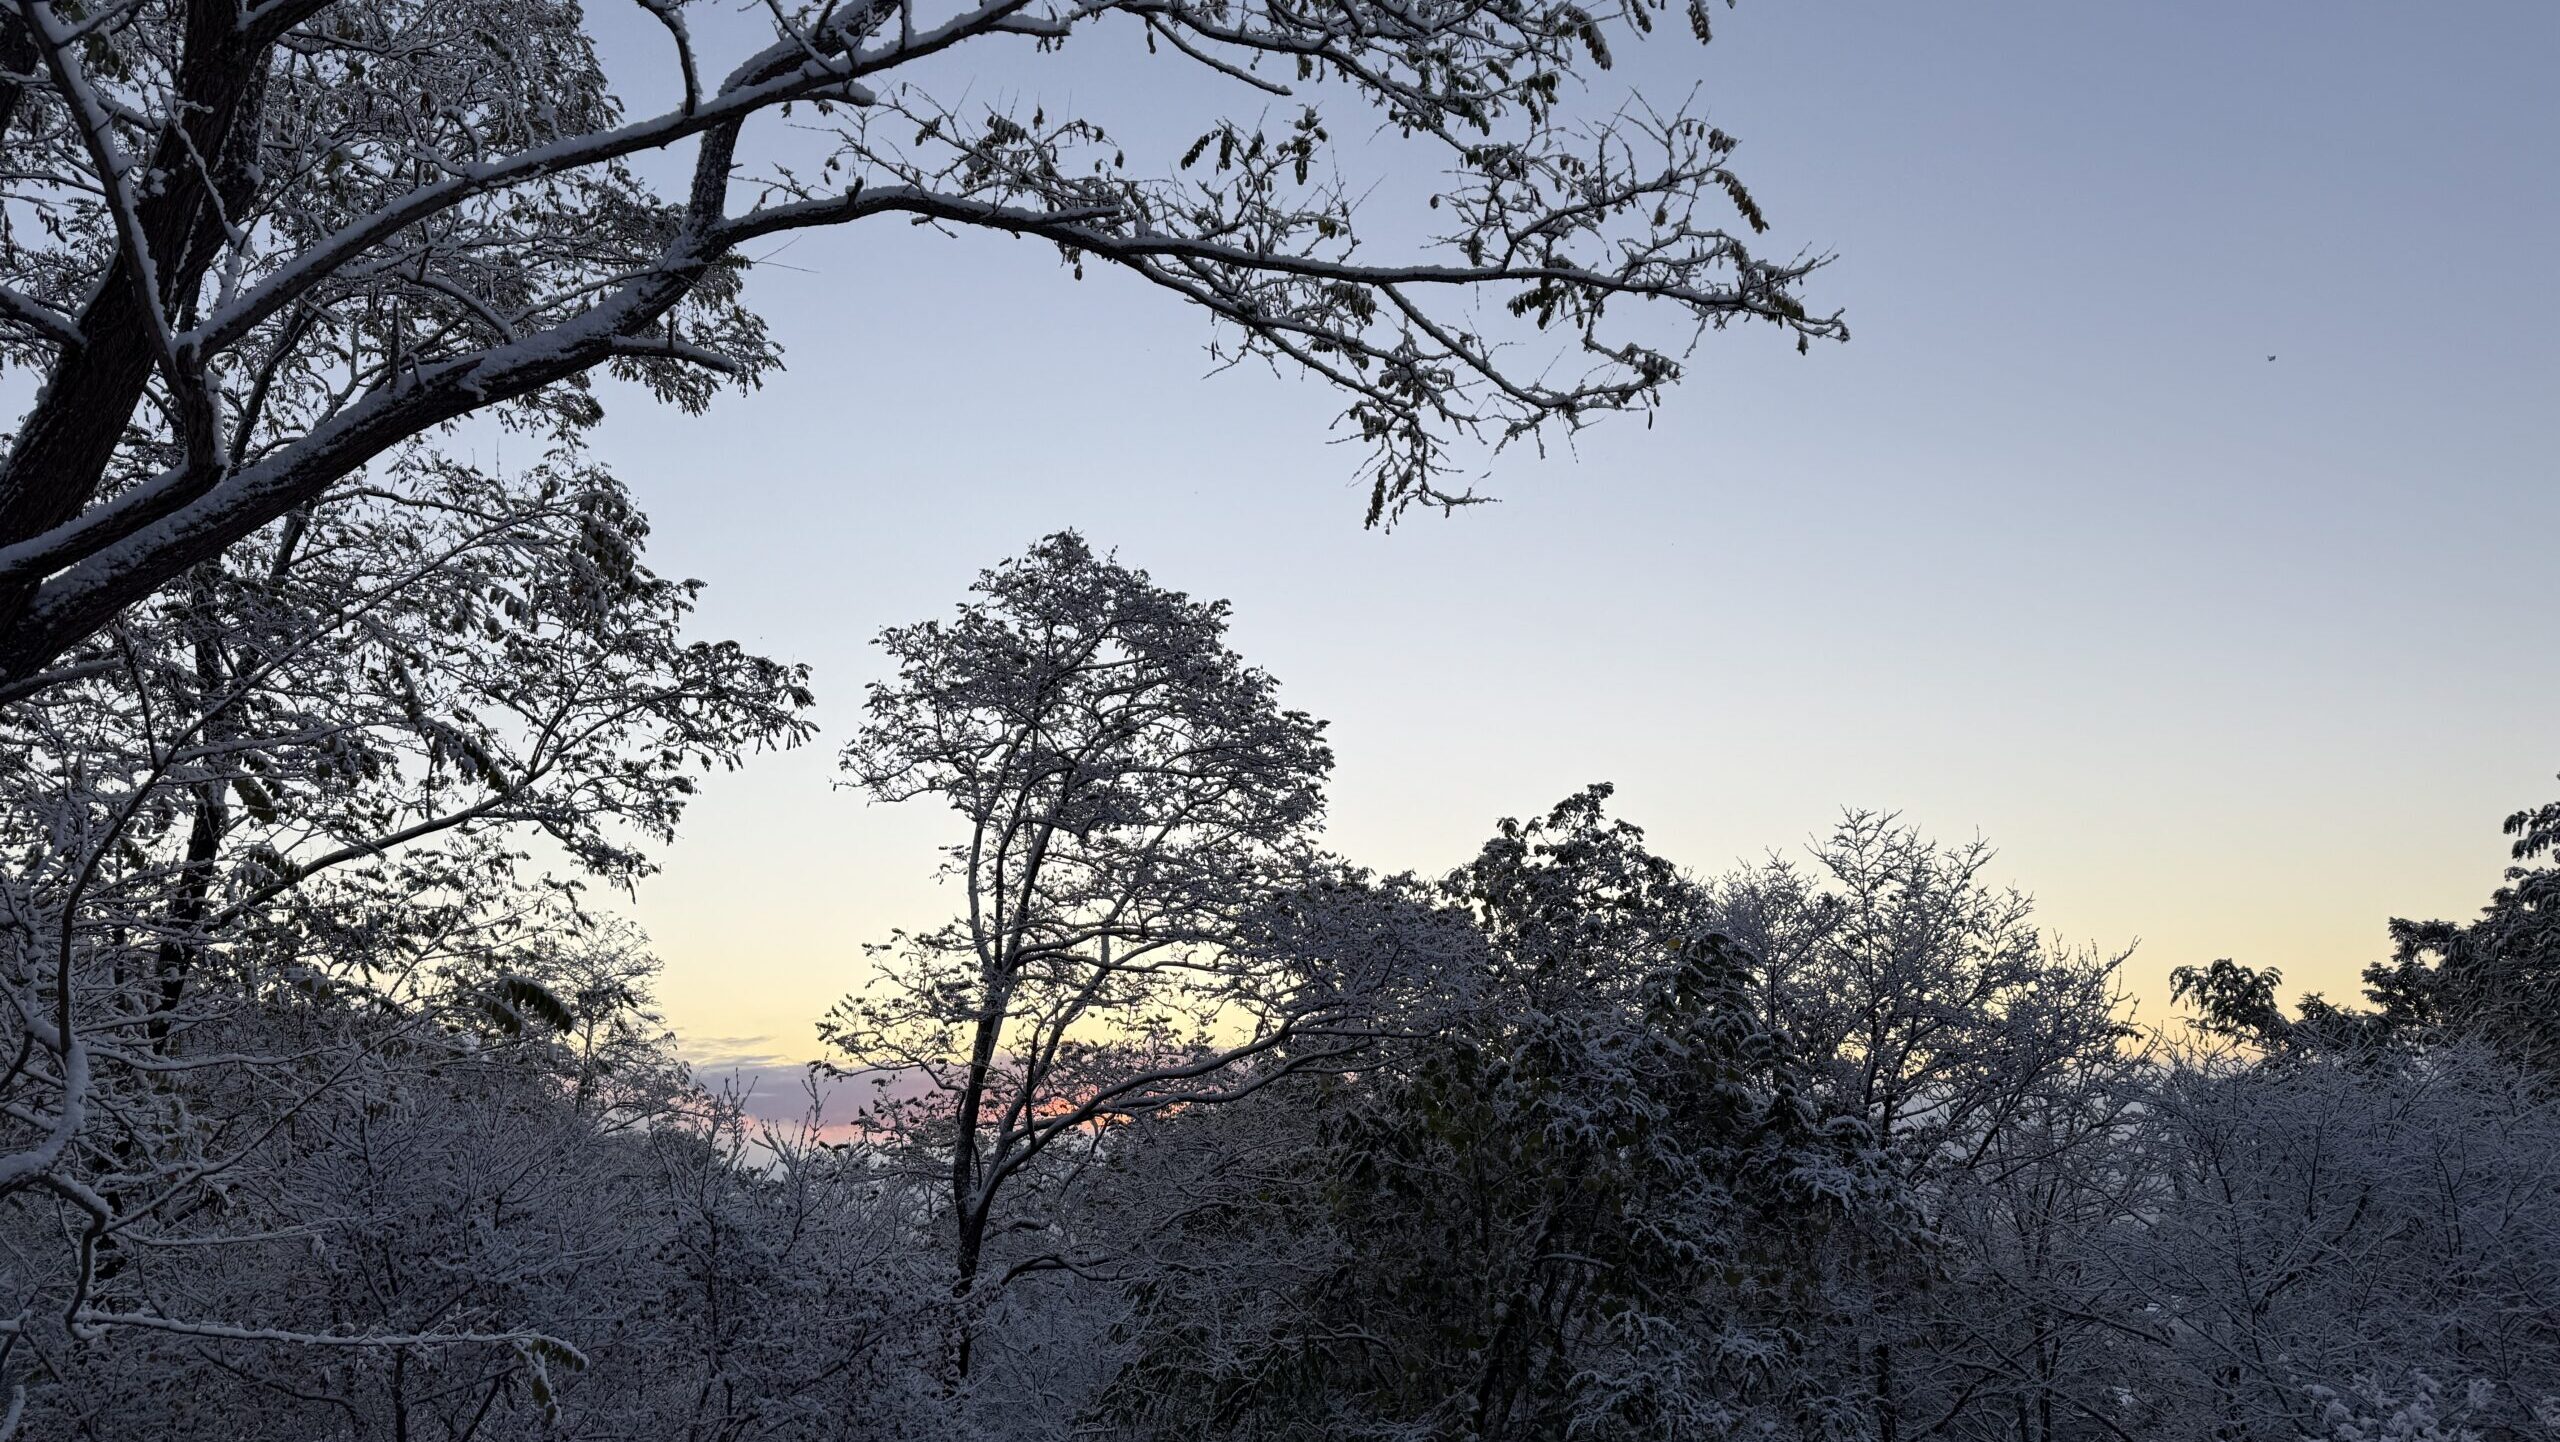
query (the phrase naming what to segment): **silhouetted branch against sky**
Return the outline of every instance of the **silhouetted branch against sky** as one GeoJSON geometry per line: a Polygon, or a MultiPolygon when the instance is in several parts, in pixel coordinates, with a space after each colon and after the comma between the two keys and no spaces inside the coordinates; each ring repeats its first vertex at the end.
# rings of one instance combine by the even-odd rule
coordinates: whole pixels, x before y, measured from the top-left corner
{"type": "MultiPolygon", "coordinates": [[[[1798,295],[1819,257],[1764,258],[1749,240],[1767,221],[1728,163],[1735,141],[1686,109],[1589,104],[1584,82],[1657,22],[1657,0],[1587,10],[1566,0],[1303,6],[1292,0],[993,0],[979,5],[775,4],[754,53],[717,70],[677,0],[646,0],[667,35],[668,108],[635,116],[599,62],[591,18],[567,0],[127,0],[84,10],[20,0],[0,12],[10,238],[0,254],[0,359],[43,379],[0,470],[0,682],[30,683],[136,599],[397,450],[482,415],[569,446],[600,417],[589,380],[601,368],[689,411],[772,370],[780,353],[742,296],[743,246],[813,228],[892,220],[1046,240],[1073,268],[1116,266],[1211,317],[1216,355],[1318,376],[1342,396],[1342,423],[1368,450],[1369,522],[1472,498],[1445,485],[1454,443],[1516,441],[1657,403],[1699,332],[1759,319],[1807,343],[1846,331],[1798,295]],[[1180,154],[1137,159],[1095,118],[1026,98],[984,101],[956,51],[1051,65],[1069,93],[1095,32],[1114,28],[1232,95],[1183,118],[1180,154]],[[1339,128],[1383,145],[1397,175],[1422,175],[1420,243],[1386,255],[1362,246],[1372,192],[1336,164],[1339,128]],[[639,173],[658,152],[691,157],[681,194],[661,196],[639,173]]],[[[1683,23],[1703,40],[1709,12],[1694,0],[1683,23]]]]}

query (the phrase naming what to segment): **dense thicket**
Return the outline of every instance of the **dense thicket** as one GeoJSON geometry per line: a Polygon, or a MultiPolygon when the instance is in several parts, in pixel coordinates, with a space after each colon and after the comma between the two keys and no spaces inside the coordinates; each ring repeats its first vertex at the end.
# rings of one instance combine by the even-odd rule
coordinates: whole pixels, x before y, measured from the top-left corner
{"type": "MultiPolygon", "coordinates": [[[[1280,1195],[1235,1196],[1175,1223],[1195,1250],[1257,1210],[1256,1235],[1279,1230],[1300,1267],[1275,1276],[1202,1257],[1139,1283],[1127,1332],[1137,1345],[1101,1399],[1101,1415],[1136,1436],[1648,1437],[1829,1429],[1847,1378],[1823,1344],[1839,1325],[1826,1300],[1846,1235],[1889,1235],[1896,1222],[1865,1124],[1817,1106],[1801,1054],[1754,1006],[1752,961],[1708,926],[1704,893],[1601,812],[1607,788],[1594,788],[1529,824],[1506,823],[1482,855],[1440,887],[1443,904],[1476,933],[1455,1005],[1409,1021],[1410,1040],[1361,1069],[1269,1104],[1296,1112],[1295,1176],[1280,1195]]],[[[1115,1159],[1144,1185],[1160,1148],[1204,1145],[1194,1136],[1137,1139],[1115,1159]]]]}
{"type": "Polygon", "coordinates": [[[2367,1009],[2275,1006],[2275,977],[2226,962],[2181,975],[2204,1029],[2186,1041],[2126,1026],[2111,957],[2056,949],[1977,844],[1944,848],[1888,816],[1853,812],[1803,859],[1702,878],[1651,852],[1597,786],[1495,836],[1443,878],[1374,877],[1317,850],[1322,731],[1224,646],[1224,616],[1063,535],[990,572],[956,618],[887,632],[897,662],[846,762],[861,786],[953,806],[960,919],[895,939],[828,1031],[878,1093],[849,1139],[760,1126],[688,1081],[647,1001],[651,960],[579,884],[640,878],[701,770],[806,734],[796,670],[683,635],[690,593],[641,562],[645,530],[607,476],[570,458],[504,478],[422,457],[194,574],[119,625],[115,665],[8,705],[0,1264],[10,1435],[225,1437],[1050,1437],[2549,1438],[2560,1419],[2560,1131],[2540,997],[2548,809],[2514,819],[2519,864],[2474,924],[2396,924],[2367,1009]]]}
{"type": "Polygon", "coordinates": [[[826,1032],[871,1099],[850,1132],[770,1127],[690,1082],[647,998],[654,962],[592,893],[642,879],[702,771],[807,735],[798,670],[687,635],[691,590],[646,567],[645,529],[608,476],[571,455],[504,477],[419,455],[161,592],[115,628],[113,664],[4,705],[0,954],[0,1436],[392,1438],[1107,1437],[2065,1439],[2551,1439],[2560,1426],[2560,1131],[2543,1002],[2550,810],[2516,818],[2518,865],[2475,923],[2394,926],[2366,1008],[2275,1005],[2276,978],[2226,961],[2182,974],[2202,1028],[2147,1036],[2126,1024],[2113,957],[2054,946],[1978,844],[1941,846],[1890,816],[1852,812],[1803,858],[1702,877],[1653,852],[1597,786],[1496,834],[1446,876],[1374,876],[1319,849],[1323,731],[1226,646],[1224,615],[1063,534],[988,572],[954,617],[884,633],[895,666],[845,762],[859,787],[952,808],[956,919],[891,938],[826,1032]]]}

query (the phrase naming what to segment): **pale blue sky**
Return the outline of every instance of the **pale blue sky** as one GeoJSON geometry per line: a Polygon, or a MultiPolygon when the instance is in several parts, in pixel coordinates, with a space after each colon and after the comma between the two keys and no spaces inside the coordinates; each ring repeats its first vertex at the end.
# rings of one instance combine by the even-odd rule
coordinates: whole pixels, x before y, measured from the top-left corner
{"type": "MultiPolygon", "coordinates": [[[[1504,504],[1372,534],[1320,388],[1245,372],[1207,379],[1197,319],[1108,276],[1075,285],[1039,247],[886,227],[801,239],[752,282],[792,367],[761,391],[689,420],[622,398],[601,445],[657,517],[656,564],[708,580],[705,627],[814,664],[828,741],[714,781],[637,909],[666,957],[670,1015],[702,1047],[812,1055],[812,1020],[861,974],[860,942],[941,911],[926,878],[944,817],[868,807],[827,785],[883,626],[948,608],[977,569],[1067,525],[1182,588],[1234,599],[1236,644],[1335,729],[1334,844],[1372,865],[1436,870],[1463,860],[1493,823],[1603,778],[1667,853],[1704,870],[1805,839],[1845,803],[1893,807],[1945,836],[1988,835],[2052,928],[2098,944],[2143,943],[2129,974],[2156,1017],[2170,966],[2230,954],[2339,991],[2381,947],[2384,917],[2475,907],[2502,863],[2497,819],[2560,788],[2560,664],[2549,637],[2560,375],[2555,284],[2560,7],[2535,3],[1750,3],[1702,50],[1671,26],[1604,80],[1705,98],[1784,243],[1838,252],[1813,295],[1846,308],[1856,339],[1800,359],[1772,332],[1712,337],[1655,426],[1603,425],[1571,455],[1500,457],[1483,482],[1504,504]]],[[[1014,73],[1019,92],[1190,124],[1201,87],[1157,90],[1164,65],[1077,70],[1072,55],[1014,73]]]]}

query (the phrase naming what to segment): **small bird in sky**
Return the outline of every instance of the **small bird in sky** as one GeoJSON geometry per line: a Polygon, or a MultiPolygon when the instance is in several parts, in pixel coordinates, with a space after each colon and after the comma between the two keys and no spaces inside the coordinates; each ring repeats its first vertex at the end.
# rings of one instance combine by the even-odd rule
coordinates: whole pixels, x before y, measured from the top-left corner
{"type": "Polygon", "coordinates": [[[2266,357],[2268,362],[2273,362],[2277,360],[2277,355],[2271,354],[2266,357]]]}

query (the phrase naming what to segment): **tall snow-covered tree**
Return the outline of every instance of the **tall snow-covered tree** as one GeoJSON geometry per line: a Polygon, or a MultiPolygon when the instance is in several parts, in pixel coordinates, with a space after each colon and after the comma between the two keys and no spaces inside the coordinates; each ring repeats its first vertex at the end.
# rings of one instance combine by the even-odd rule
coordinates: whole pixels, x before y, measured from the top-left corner
{"type": "Polygon", "coordinates": [[[971,1292],[996,1232],[1040,1225],[1035,1214],[1005,1219],[1005,1201],[1115,1120],[1221,1100],[1325,1054],[1306,1045],[1327,1030],[1359,1024],[1354,992],[1277,958],[1265,944],[1274,909],[1324,871],[1311,842],[1331,761],[1319,720],[1278,705],[1275,682],[1225,646],[1225,606],[1174,593],[1063,532],[983,574],[952,620],[892,628],[879,638],[898,670],[870,691],[868,721],[843,758],[853,783],[879,800],[936,799],[957,812],[962,826],[943,867],[964,902],[957,920],[885,943],[877,976],[833,1011],[823,1029],[844,1063],[910,1099],[893,1110],[947,1179],[958,1287],[971,1292]]]}

